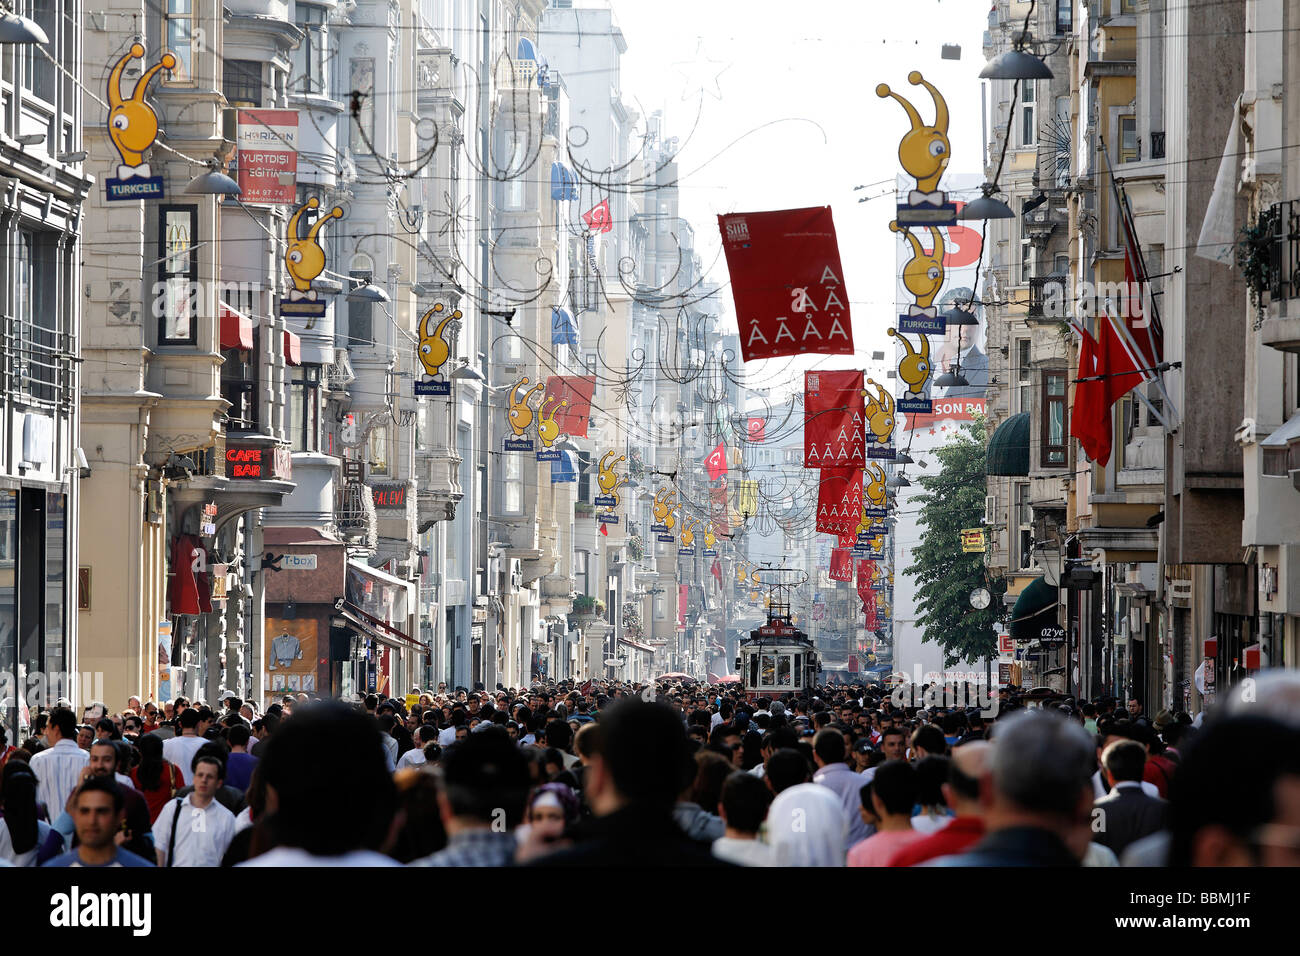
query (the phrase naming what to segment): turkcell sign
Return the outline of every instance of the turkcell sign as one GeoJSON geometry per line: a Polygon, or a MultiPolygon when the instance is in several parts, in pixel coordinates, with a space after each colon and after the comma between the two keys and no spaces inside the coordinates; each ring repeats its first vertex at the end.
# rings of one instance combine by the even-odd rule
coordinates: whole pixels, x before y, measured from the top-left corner
{"type": "Polygon", "coordinates": [[[610,495],[600,495],[594,497],[593,504],[597,507],[616,507],[618,502],[614,496],[610,495]]]}
{"type": "Polygon", "coordinates": [[[946,320],[941,316],[932,317],[916,315],[899,315],[898,322],[898,330],[905,333],[943,336],[946,332],[946,320]]]}
{"type": "Polygon", "coordinates": [[[667,543],[673,543],[676,539],[672,534],[661,533],[656,536],[657,541],[667,543]]]}
{"type": "Polygon", "coordinates": [[[668,526],[664,524],[652,524],[650,529],[652,533],[661,534],[667,534],[669,530],[668,526]]]}
{"type": "MultiPolygon", "coordinates": [[[[423,379],[414,382],[414,394],[418,396],[450,396],[450,382],[433,379],[423,379]]],[[[531,450],[531,442],[528,442],[528,450],[531,450]]]]}
{"type": "Polygon", "coordinates": [[[619,516],[615,514],[602,513],[598,515],[598,519],[601,524],[619,524],[619,516]]]}
{"type": "Polygon", "coordinates": [[[533,443],[531,439],[525,438],[510,438],[508,437],[504,439],[503,447],[504,451],[511,452],[520,452],[533,451],[533,443]]]}
{"type": "Polygon", "coordinates": [[[105,179],[106,197],[107,201],[122,201],[164,198],[163,180],[161,176],[154,176],[145,178],[123,180],[117,179],[105,179]]]}
{"type": "Polygon", "coordinates": [[[900,226],[953,226],[957,224],[957,205],[951,202],[911,205],[898,205],[896,209],[896,220],[900,226]]]}
{"type": "Polygon", "coordinates": [[[864,517],[875,518],[883,518],[888,517],[889,513],[887,508],[877,507],[864,507],[863,512],[864,517]]]}
{"type": "Polygon", "coordinates": [[[902,412],[923,413],[928,414],[932,412],[933,408],[932,400],[928,399],[908,399],[898,399],[896,403],[896,410],[902,412]]]}
{"type": "Polygon", "coordinates": [[[536,461],[558,461],[561,457],[559,449],[545,449],[536,452],[536,461]]]}

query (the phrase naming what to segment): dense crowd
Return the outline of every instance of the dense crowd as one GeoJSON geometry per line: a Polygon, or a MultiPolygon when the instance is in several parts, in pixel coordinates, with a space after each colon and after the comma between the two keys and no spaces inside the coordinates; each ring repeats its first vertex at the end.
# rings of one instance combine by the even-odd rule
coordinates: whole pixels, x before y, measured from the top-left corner
{"type": "Polygon", "coordinates": [[[568,865],[935,866],[1300,865],[1300,673],[1273,670],[1201,714],[1145,713],[1137,700],[1033,700],[1006,689],[983,709],[941,705],[956,698],[930,688],[926,707],[904,706],[877,685],[823,687],[803,696],[745,698],[733,685],[565,683],[489,691],[462,688],[345,703],[285,696],[264,709],[227,693],[214,707],[182,698],[159,705],[133,697],[119,714],[93,703],[81,716],[65,705],[33,717],[32,736],[14,744],[0,736],[0,866],[568,865]]]}

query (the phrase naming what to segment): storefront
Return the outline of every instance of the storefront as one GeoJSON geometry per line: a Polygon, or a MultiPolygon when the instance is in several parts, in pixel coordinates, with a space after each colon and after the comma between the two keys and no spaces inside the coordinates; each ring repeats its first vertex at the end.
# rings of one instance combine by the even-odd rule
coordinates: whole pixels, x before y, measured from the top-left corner
{"type": "Polygon", "coordinates": [[[411,636],[411,613],[415,606],[415,585],[368,565],[358,557],[347,561],[344,594],[336,603],[331,621],[331,670],[334,692],[344,698],[372,693],[385,697],[401,697],[420,682],[430,663],[431,646],[411,636]]]}
{"type": "Polygon", "coordinates": [[[68,669],[67,600],[67,493],[40,487],[0,487],[0,719],[13,745],[25,737],[36,707],[50,708],[60,697],[87,701],[95,692],[95,687],[72,686],[79,678],[68,669]]]}

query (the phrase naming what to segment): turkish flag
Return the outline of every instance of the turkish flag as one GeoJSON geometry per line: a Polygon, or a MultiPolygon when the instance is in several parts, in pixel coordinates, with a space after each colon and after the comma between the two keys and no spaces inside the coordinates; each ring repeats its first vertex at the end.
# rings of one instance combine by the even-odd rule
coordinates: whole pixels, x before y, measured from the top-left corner
{"type": "Polygon", "coordinates": [[[1102,314],[1098,320],[1098,335],[1096,339],[1080,326],[1075,326],[1081,337],[1079,364],[1073,406],[1071,410],[1070,434],[1077,439],[1089,459],[1104,466],[1110,459],[1113,441],[1111,408],[1115,402],[1130,390],[1144,381],[1131,352],[1123,344],[1110,318],[1102,314]]]}
{"type": "Polygon", "coordinates": [[[860,369],[805,372],[804,468],[840,467],[865,464],[865,405],[863,391],[864,374],[860,369]]]}
{"type": "Polygon", "coordinates": [[[721,568],[717,559],[715,559],[712,564],[711,571],[717,581],[720,590],[722,587],[721,568]]]}
{"type": "Polygon", "coordinates": [[[847,582],[853,579],[853,560],[850,548],[837,548],[832,549],[830,562],[829,577],[833,580],[847,582]]]}
{"type": "Polygon", "coordinates": [[[765,440],[765,419],[760,417],[749,417],[747,423],[747,436],[749,441],[754,442],[761,442],[765,440]]]}
{"type": "Polygon", "coordinates": [[[719,442],[718,446],[705,458],[705,465],[711,480],[716,480],[727,473],[727,467],[725,443],[719,442]]]}
{"type": "Polygon", "coordinates": [[[544,408],[548,414],[553,413],[561,434],[584,437],[588,436],[588,423],[595,384],[595,376],[548,376],[542,404],[539,408],[539,415],[544,408]]]}
{"type": "Polygon", "coordinates": [[[613,224],[608,197],[582,215],[583,220],[592,232],[598,234],[613,231],[613,224]]]}
{"type": "Polygon", "coordinates": [[[724,215],[718,217],[735,303],[742,355],[745,361],[797,354],[853,354],[851,318],[830,206],[724,215]]]}
{"type": "Polygon", "coordinates": [[[838,535],[841,543],[852,542],[862,517],[863,470],[859,465],[840,468],[823,468],[820,474],[815,531],[838,535]]]}

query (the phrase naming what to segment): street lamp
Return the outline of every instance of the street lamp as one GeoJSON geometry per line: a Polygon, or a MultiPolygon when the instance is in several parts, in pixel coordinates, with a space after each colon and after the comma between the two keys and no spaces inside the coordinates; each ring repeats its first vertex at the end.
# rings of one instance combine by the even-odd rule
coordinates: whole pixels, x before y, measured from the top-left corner
{"type": "Polygon", "coordinates": [[[381,288],[371,284],[369,280],[365,280],[359,285],[348,292],[346,298],[350,301],[387,303],[390,299],[386,292],[381,288]]]}
{"type": "Polygon", "coordinates": [[[999,187],[993,183],[985,183],[980,187],[982,193],[980,197],[965,205],[958,214],[958,220],[969,220],[1010,219],[1015,218],[1015,214],[1007,204],[994,198],[993,194],[999,191],[999,187]]]}
{"type": "Polygon", "coordinates": [[[29,44],[49,44],[49,37],[38,24],[27,18],[7,11],[0,18],[0,43],[29,44]]]}
{"type": "Polygon", "coordinates": [[[235,180],[221,172],[218,161],[214,159],[209,161],[208,169],[194,178],[185,188],[185,193],[192,194],[227,196],[238,197],[243,192],[235,180]]]}

